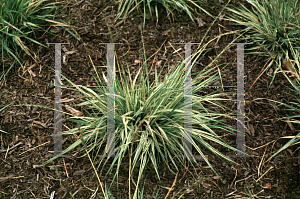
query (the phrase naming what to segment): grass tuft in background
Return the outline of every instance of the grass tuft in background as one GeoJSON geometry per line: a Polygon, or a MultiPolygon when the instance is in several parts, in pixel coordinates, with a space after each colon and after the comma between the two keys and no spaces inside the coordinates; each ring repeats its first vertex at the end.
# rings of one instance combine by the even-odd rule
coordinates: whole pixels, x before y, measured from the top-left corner
{"type": "Polygon", "coordinates": [[[268,88],[269,89],[275,78],[276,72],[279,72],[281,67],[289,71],[295,72],[300,69],[298,64],[298,69],[295,68],[295,61],[299,60],[300,56],[300,4],[299,0],[246,0],[251,6],[251,10],[242,5],[238,8],[230,8],[226,7],[230,12],[228,19],[238,25],[246,27],[241,31],[246,36],[240,39],[246,43],[253,42],[255,47],[247,49],[253,52],[250,54],[261,54],[269,56],[268,65],[264,71],[267,70],[275,63],[275,68],[273,71],[273,75],[271,83],[268,88]]]}
{"type": "Polygon", "coordinates": [[[191,19],[195,23],[194,18],[192,13],[195,11],[194,9],[198,8],[210,16],[213,16],[200,6],[207,3],[203,0],[114,0],[115,4],[119,5],[118,6],[118,13],[119,13],[115,20],[118,20],[123,14],[123,19],[128,18],[128,15],[134,11],[135,10],[140,14],[142,14],[144,18],[144,26],[146,18],[149,19],[149,15],[152,19],[152,13],[154,13],[158,21],[159,12],[163,9],[167,12],[167,16],[169,20],[171,20],[170,15],[172,15],[173,20],[176,13],[173,11],[177,11],[179,13],[185,12],[191,19]]]}
{"type": "MultiPolygon", "coordinates": [[[[44,28],[49,25],[56,26],[65,27],[70,26],[54,18],[60,15],[54,15],[53,13],[59,6],[54,5],[57,3],[48,3],[49,0],[0,0],[0,43],[1,49],[3,70],[0,74],[0,82],[4,79],[15,63],[17,61],[21,66],[24,73],[25,69],[19,59],[20,54],[24,52],[29,55],[32,59],[36,61],[37,57],[33,51],[33,50],[28,47],[29,43],[32,42],[40,45],[45,47],[45,45],[37,41],[35,31],[43,31],[55,36],[55,34],[49,32],[44,28]],[[4,52],[6,51],[8,55],[14,57],[14,62],[6,72],[4,66],[4,52]]],[[[67,29],[66,29],[69,33],[71,32],[67,29]]]]}

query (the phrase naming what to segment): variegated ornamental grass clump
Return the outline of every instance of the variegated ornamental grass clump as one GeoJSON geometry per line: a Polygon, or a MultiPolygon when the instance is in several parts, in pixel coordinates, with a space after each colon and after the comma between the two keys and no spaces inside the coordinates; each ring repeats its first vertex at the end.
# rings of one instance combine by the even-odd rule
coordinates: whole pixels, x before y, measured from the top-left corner
{"type": "MultiPolygon", "coordinates": [[[[41,30],[50,34],[55,35],[45,30],[45,25],[59,26],[64,27],[68,26],[67,24],[63,23],[58,20],[54,18],[53,12],[59,7],[53,3],[49,3],[48,4],[49,0],[0,0],[0,42],[2,58],[3,70],[0,74],[0,82],[4,78],[14,65],[16,61],[22,66],[24,72],[26,70],[19,59],[19,55],[23,52],[31,56],[34,60],[37,58],[35,54],[29,47],[29,42],[33,42],[42,46],[46,46],[45,45],[37,41],[35,37],[35,31],[41,30]],[[8,70],[4,72],[4,52],[6,51],[8,55],[13,57],[15,60],[8,70]]],[[[68,32],[70,31],[66,29],[68,32]]]]}
{"type": "MultiPolygon", "coordinates": [[[[151,164],[155,170],[159,179],[158,165],[162,163],[170,169],[169,165],[171,164],[178,170],[178,163],[184,165],[184,116],[185,112],[184,101],[184,85],[185,61],[183,60],[176,66],[159,81],[160,75],[155,68],[155,82],[149,83],[149,77],[148,68],[146,64],[140,67],[136,76],[132,79],[128,65],[127,66],[129,73],[126,75],[123,65],[117,69],[121,72],[120,77],[116,77],[115,84],[115,152],[116,156],[112,157],[113,161],[109,169],[109,174],[117,162],[117,171],[115,175],[118,176],[119,169],[123,162],[123,156],[130,155],[130,159],[129,172],[131,176],[135,167],[139,165],[138,183],[141,178],[147,164],[151,164]]],[[[197,94],[202,88],[195,85],[211,85],[220,78],[218,73],[212,74],[212,70],[221,65],[211,67],[210,65],[193,79],[192,102],[192,122],[193,128],[191,138],[192,146],[197,150],[197,155],[201,155],[212,169],[214,169],[204,155],[204,149],[220,157],[233,163],[235,162],[214,148],[208,141],[214,142],[236,152],[236,148],[225,143],[214,130],[221,129],[236,134],[236,129],[226,125],[221,117],[226,117],[230,119],[235,119],[236,115],[223,114],[210,110],[206,103],[215,105],[225,108],[216,101],[221,100],[227,100],[222,93],[218,94],[214,92],[204,95],[197,94]]],[[[71,117],[67,119],[78,124],[81,128],[75,128],[63,133],[65,135],[75,135],[80,138],[61,153],[63,154],[73,151],[76,147],[85,157],[89,151],[92,155],[91,161],[99,163],[98,168],[105,157],[98,157],[98,155],[105,155],[105,151],[107,131],[107,93],[105,87],[100,87],[104,85],[99,78],[96,79],[99,89],[93,89],[85,87],[80,87],[68,80],[71,85],[77,89],[82,97],[83,102],[75,106],[86,108],[88,116],[77,117],[71,117]],[[81,145],[85,146],[78,149],[81,145]]],[[[193,55],[193,67],[200,56],[204,51],[207,44],[193,55]]],[[[193,156],[187,158],[194,167],[197,163],[193,156]]],[[[45,165],[58,157],[55,157],[42,164],[45,165]]]]}
{"type": "Polygon", "coordinates": [[[253,42],[253,48],[249,48],[253,54],[261,54],[269,56],[269,64],[266,68],[267,71],[275,62],[275,68],[271,84],[274,80],[276,73],[282,68],[289,71],[291,73],[299,71],[300,67],[295,64],[300,57],[300,4],[299,0],[247,0],[252,9],[250,10],[241,4],[241,8],[225,8],[230,11],[228,19],[232,21],[236,24],[245,27],[241,32],[246,36],[240,40],[246,43],[253,42]]]}

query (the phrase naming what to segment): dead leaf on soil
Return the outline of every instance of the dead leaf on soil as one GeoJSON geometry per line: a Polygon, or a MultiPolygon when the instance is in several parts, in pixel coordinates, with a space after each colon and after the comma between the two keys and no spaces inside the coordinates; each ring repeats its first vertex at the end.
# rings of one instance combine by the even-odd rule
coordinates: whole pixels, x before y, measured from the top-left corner
{"type": "Polygon", "coordinates": [[[287,62],[287,59],[283,59],[282,62],[282,63],[284,66],[288,71],[292,71],[290,67],[293,67],[293,65],[291,61],[289,59],[287,62]]]}
{"type": "Polygon", "coordinates": [[[63,99],[61,99],[61,102],[69,102],[74,100],[74,98],[69,99],[67,98],[63,99]]]}
{"type": "Polygon", "coordinates": [[[35,73],[30,69],[29,68],[29,73],[34,77],[36,77],[35,73]]]}
{"type": "MultiPolygon", "coordinates": [[[[206,160],[202,157],[197,157],[196,155],[195,159],[198,161],[204,161],[206,160]]],[[[208,159],[208,155],[204,155],[206,159],[208,159]]]]}
{"type": "Polygon", "coordinates": [[[68,105],[65,105],[67,111],[72,112],[70,113],[76,116],[81,116],[83,113],[73,108],[68,105]]]}
{"type": "MultiPolygon", "coordinates": [[[[47,128],[46,124],[38,121],[33,121],[33,123],[38,124],[45,128],[47,128]]],[[[35,126],[37,125],[32,125],[35,126]]]]}
{"type": "Polygon", "coordinates": [[[81,175],[85,173],[85,170],[78,170],[80,171],[75,171],[73,174],[73,176],[81,175]]]}
{"type": "Polygon", "coordinates": [[[293,126],[291,122],[287,122],[288,125],[293,132],[295,132],[295,128],[293,126]]]}
{"type": "Polygon", "coordinates": [[[141,63],[143,63],[139,60],[134,60],[134,65],[141,63]]]}
{"type": "Polygon", "coordinates": [[[267,189],[271,189],[271,183],[269,183],[265,184],[266,185],[262,188],[267,189]]]}
{"type": "Polygon", "coordinates": [[[158,61],[156,62],[156,66],[160,66],[162,61],[161,59],[160,61],[158,61]]]}
{"type": "Polygon", "coordinates": [[[200,27],[204,26],[205,22],[203,22],[201,18],[194,18],[196,19],[198,23],[198,27],[200,27]]]}

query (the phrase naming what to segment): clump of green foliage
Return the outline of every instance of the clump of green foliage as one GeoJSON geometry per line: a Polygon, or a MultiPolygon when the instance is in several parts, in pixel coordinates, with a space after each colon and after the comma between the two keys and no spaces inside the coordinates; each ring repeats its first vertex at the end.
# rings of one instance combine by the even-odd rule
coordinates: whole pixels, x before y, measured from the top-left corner
{"type": "Polygon", "coordinates": [[[235,9],[226,7],[230,12],[228,19],[232,21],[237,25],[244,26],[245,28],[240,31],[246,36],[242,37],[240,41],[242,41],[246,43],[253,42],[254,47],[247,49],[253,52],[250,54],[262,54],[268,56],[270,61],[266,69],[267,70],[275,63],[275,68],[270,86],[274,80],[276,73],[279,72],[285,62],[288,64],[290,69],[294,72],[299,71],[300,68],[296,69],[293,63],[300,58],[300,4],[299,0],[246,0],[251,6],[252,10],[250,10],[241,4],[241,8],[235,8],[235,9]]]}
{"type": "MultiPolygon", "coordinates": [[[[0,76],[0,83],[4,79],[17,60],[25,72],[25,68],[22,64],[19,59],[19,55],[23,52],[29,55],[36,61],[36,56],[34,52],[28,46],[29,42],[35,43],[45,47],[46,46],[38,41],[32,37],[36,37],[35,31],[41,30],[50,34],[55,35],[55,34],[48,32],[44,27],[48,25],[64,27],[70,26],[56,19],[53,13],[60,6],[56,6],[55,3],[46,3],[50,0],[0,0],[0,42],[2,57],[3,70],[0,76]],[[7,71],[4,70],[4,50],[11,56],[15,59],[13,63],[7,71]]],[[[66,30],[72,34],[67,28],[66,30]]]]}

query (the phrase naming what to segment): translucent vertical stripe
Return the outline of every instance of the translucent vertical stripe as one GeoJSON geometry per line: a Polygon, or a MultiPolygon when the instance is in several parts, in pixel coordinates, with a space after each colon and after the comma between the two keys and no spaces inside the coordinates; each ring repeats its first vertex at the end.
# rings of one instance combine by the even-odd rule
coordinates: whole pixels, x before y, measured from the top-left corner
{"type": "MultiPolygon", "coordinates": [[[[62,114],[61,95],[61,88],[62,84],[61,79],[61,45],[64,44],[69,44],[67,43],[46,43],[49,44],[55,44],[55,90],[54,117],[54,132],[53,136],[54,144],[54,154],[48,156],[55,156],[59,155],[62,151],[62,114]]],[[[63,156],[66,157],[66,155],[63,156]]]]}
{"type": "Polygon", "coordinates": [[[237,43],[237,122],[236,143],[236,149],[242,152],[237,152],[236,156],[237,155],[240,156],[244,156],[243,151],[245,154],[245,130],[244,111],[244,43],[237,43]]]}
{"type": "Polygon", "coordinates": [[[185,96],[184,105],[184,152],[186,157],[191,157],[192,155],[192,143],[190,142],[192,139],[191,137],[192,133],[192,89],[191,68],[191,43],[187,43],[186,45],[185,43],[185,59],[186,57],[185,64],[185,70],[184,91],[184,98],[185,96]]]}
{"type": "Polygon", "coordinates": [[[107,94],[107,155],[108,157],[115,156],[115,147],[114,142],[115,134],[115,130],[114,109],[114,94],[115,94],[114,90],[115,70],[114,43],[108,43],[107,46],[107,59],[108,63],[107,68],[108,73],[107,74],[107,89],[108,87],[107,94]]]}

